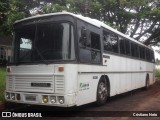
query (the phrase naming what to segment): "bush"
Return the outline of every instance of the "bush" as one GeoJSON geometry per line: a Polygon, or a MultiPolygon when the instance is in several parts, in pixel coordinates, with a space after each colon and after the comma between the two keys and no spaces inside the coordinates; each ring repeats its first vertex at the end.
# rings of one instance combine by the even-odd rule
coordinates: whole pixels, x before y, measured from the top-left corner
{"type": "Polygon", "coordinates": [[[155,75],[156,77],[160,78],[160,69],[156,69],[156,74],[155,75]]]}

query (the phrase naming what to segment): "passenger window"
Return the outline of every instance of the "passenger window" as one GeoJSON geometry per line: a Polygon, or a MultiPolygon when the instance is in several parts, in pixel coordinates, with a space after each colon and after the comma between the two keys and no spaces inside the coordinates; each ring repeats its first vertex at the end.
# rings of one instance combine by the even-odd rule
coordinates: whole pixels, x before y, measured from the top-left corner
{"type": "Polygon", "coordinates": [[[141,59],[145,59],[145,48],[142,46],[139,47],[140,51],[140,57],[141,59]]]}
{"type": "Polygon", "coordinates": [[[132,42],[131,45],[131,53],[132,57],[137,57],[138,58],[139,57],[138,46],[137,44],[132,42]]]}
{"type": "Polygon", "coordinates": [[[135,57],[138,58],[139,58],[139,49],[138,44],[135,43],[135,57]]]}
{"type": "Polygon", "coordinates": [[[146,49],[146,60],[149,61],[150,61],[150,50],[148,49],[146,49]]]}
{"type": "Polygon", "coordinates": [[[135,55],[134,44],[135,43],[131,42],[131,56],[134,57],[135,57],[135,55]]]}
{"type": "Polygon", "coordinates": [[[113,52],[118,53],[118,36],[115,34],[105,31],[103,31],[103,38],[104,46],[104,50],[113,52]]]}
{"type": "Polygon", "coordinates": [[[151,62],[155,62],[154,52],[152,50],[151,53],[151,62]]]}
{"type": "Polygon", "coordinates": [[[126,55],[124,54],[126,54],[125,45],[125,39],[121,37],[119,37],[120,50],[120,54],[126,55]]]}
{"type": "Polygon", "coordinates": [[[118,53],[118,36],[115,34],[111,33],[110,35],[111,45],[112,43],[112,48],[113,52],[118,53]]]}
{"type": "Polygon", "coordinates": [[[126,54],[126,55],[130,56],[130,41],[126,39],[125,42],[126,54]]]}
{"type": "Polygon", "coordinates": [[[112,42],[111,41],[109,32],[103,31],[103,35],[104,49],[106,51],[112,51],[112,42]]]}

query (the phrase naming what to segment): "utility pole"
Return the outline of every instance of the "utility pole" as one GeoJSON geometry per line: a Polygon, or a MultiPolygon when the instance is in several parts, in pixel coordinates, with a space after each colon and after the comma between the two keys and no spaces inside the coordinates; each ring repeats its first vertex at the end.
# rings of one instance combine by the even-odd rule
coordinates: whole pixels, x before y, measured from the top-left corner
{"type": "Polygon", "coordinates": [[[88,16],[89,4],[88,0],[84,0],[83,3],[84,15],[87,16],[88,16]]]}

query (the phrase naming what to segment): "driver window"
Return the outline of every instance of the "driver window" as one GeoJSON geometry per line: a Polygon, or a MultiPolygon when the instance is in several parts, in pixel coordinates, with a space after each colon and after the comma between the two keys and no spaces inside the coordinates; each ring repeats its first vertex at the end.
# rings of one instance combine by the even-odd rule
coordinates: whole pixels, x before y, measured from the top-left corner
{"type": "Polygon", "coordinates": [[[80,61],[84,63],[88,63],[91,62],[91,52],[89,48],[87,47],[90,47],[90,43],[88,37],[89,39],[86,27],[82,26],[83,27],[79,27],[78,31],[79,41],[79,45],[80,49],[79,47],[80,51],[79,49],[79,55],[80,61]]]}
{"type": "Polygon", "coordinates": [[[78,20],[77,24],[78,32],[77,30],[78,35],[79,53],[79,59],[81,63],[98,64],[102,63],[101,62],[101,50],[100,33],[100,29],[94,26],[82,21],[78,20]]]}
{"type": "Polygon", "coordinates": [[[82,26],[79,30],[79,34],[78,32],[79,36],[79,46],[85,48],[86,47],[90,47],[90,42],[88,38],[88,35],[86,27],[82,26]]]}
{"type": "Polygon", "coordinates": [[[100,53],[100,35],[92,32],[90,33],[91,39],[91,51],[92,51],[91,55],[92,59],[92,63],[100,63],[101,58],[100,53]]]}

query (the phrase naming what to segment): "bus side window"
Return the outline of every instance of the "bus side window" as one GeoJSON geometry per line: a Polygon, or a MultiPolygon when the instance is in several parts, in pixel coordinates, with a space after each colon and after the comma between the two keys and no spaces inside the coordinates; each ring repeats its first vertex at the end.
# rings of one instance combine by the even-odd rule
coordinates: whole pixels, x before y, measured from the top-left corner
{"type": "Polygon", "coordinates": [[[132,57],[140,58],[139,57],[139,56],[138,52],[139,54],[138,49],[138,44],[132,42],[131,45],[131,53],[132,57]]]}
{"type": "Polygon", "coordinates": [[[95,33],[91,32],[90,34],[91,42],[91,53],[92,63],[100,63],[101,59],[100,50],[100,35],[99,35],[95,33]]]}
{"type": "Polygon", "coordinates": [[[138,58],[139,58],[139,48],[138,44],[135,43],[135,57],[138,58]]]}
{"type": "Polygon", "coordinates": [[[124,54],[126,54],[125,43],[125,39],[123,37],[119,37],[119,41],[120,49],[120,54],[126,55],[124,54]]]}
{"type": "Polygon", "coordinates": [[[135,45],[132,41],[131,43],[131,56],[134,57],[135,57],[135,52],[134,45],[135,45]]]}
{"type": "Polygon", "coordinates": [[[130,48],[130,41],[126,39],[125,42],[126,54],[126,55],[130,56],[131,53],[130,48]]]}
{"type": "Polygon", "coordinates": [[[110,35],[109,32],[103,31],[103,35],[104,49],[106,51],[112,51],[112,44],[110,39],[110,35]]]}
{"type": "Polygon", "coordinates": [[[119,52],[118,49],[118,36],[115,34],[111,33],[110,35],[110,39],[112,44],[112,48],[113,52],[118,53],[119,52]]]}
{"type": "Polygon", "coordinates": [[[155,62],[154,52],[153,51],[149,51],[151,52],[151,62],[155,62]]]}
{"type": "Polygon", "coordinates": [[[148,49],[146,49],[146,60],[149,61],[150,61],[150,50],[148,49]]]}
{"type": "Polygon", "coordinates": [[[139,45],[140,57],[142,60],[143,58],[143,50],[142,52],[143,49],[142,48],[144,47],[140,46],[139,45]]]}
{"type": "Polygon", "coordinates": [[[139,47],[140,54],[140,58],[144,60],[145,58],[145,48],[142,46],[139,47]]]}

